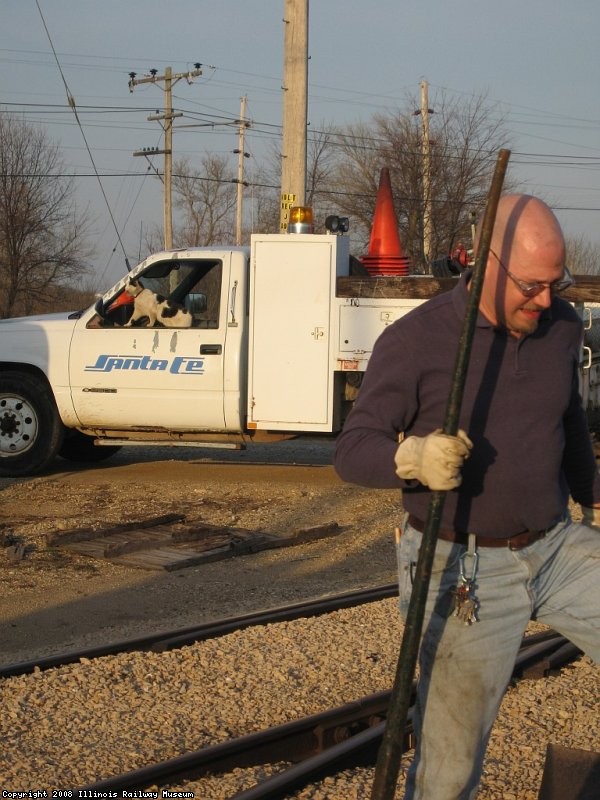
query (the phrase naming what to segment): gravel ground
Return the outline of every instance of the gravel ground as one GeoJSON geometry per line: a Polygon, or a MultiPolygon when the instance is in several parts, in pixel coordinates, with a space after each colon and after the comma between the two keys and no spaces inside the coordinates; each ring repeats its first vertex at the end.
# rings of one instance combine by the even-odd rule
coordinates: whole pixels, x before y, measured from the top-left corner
{"type": "MultiPolygon", "coordinates": [[[[1,480],[0,533],[5,544],[0,550],[0,617],[3,633],[2,664],[196,623],[395,580],[392,532],[399,518],[398,493],[363,490],[341,484],[331,469],[331,442],[300,441],[279,445],[254,446],[240,455],[186,451],[176,460],[164,460],[163,452],[124,450],[104,466],[82,471],[59,461],[49,474],[30,480],[1,480]],[[343,527],[341,535],[308,545],[262,553],[165,574],[134,570],[46,547],[46,534],[54,530],[109,524],[174,512],[184,512],[189,519],[285,534],[292,529],[335,521],[343,527]]],[[[0,759],[0,787],[13,791],[81,785],[120,772],[349,701],[391,686],[402,629],[393,600],[318,618],[242,632],[166,654],[125,654],[0,682],[0,735],[4,744],[0,759]]],[[[522,681],[507,693],[489,750],[480,800],[532,800],[537,797],[546,745],[550,742],[600,752],[597,709],[598,671],[584,658],[548,681],[522,681]]],[[[329,779],[296,795],[313,800],[346,800],[369,797],[373,770],[360,770],[329,779]]],[[[204,781],[193,789],[201,800],[224,800],[272,770],[267,767],[204,781]]]]}
{"type": "MultiPolygon", "coordinates": [[[[391,686],[402,628],[393,599],[320,617],[247,630],[164,654],[123,654],[2,681],[0,699],[4,711],[0,721],[2,787],[24,790],[73,788],[162,759],[172,758],[201,747],[326,709],[391,686]]],[[[557,677],[544,681],[522,681],[507,692],[487,757],[481,800],[531,800],[537,797],[547,742],[596,751],[600,748],[597,720],[598,673],[584,657],[557,677]]],[[[367,797],[374,771],[365,769],[343,773],[293,795],[314,800],[344,800],[367,797]]],[[[203,800],[225,800],[271,771],[268,767],[211,778],[181,786],[203,800]]]]}
{"type": "Polygon", "coordinates": [[[395,581],[396,570],[391,536],[399,515],[399,492],[365,490],[341,483],[331,467],[332,442],[310,440],[272,445],[256,445],[243,453],[222,453],[206,456],[206,451],[184,450],[177,460],[157,460],[156,452],[126,448],[103,467],[65,471],[66,462],[58,461],[52,473],[26,481],[0,480],[0,536],[26,550],[24,559],[13,560],[14,545],[0,548],[0,615],[5,631],[0,662],[6,664],[86,646],[111,642],[335,593],[395,581]],[[185,514],[186,520],[233,526],[285,536],[299,529],[336,521],[341,527],[340,535],[307,545],[266,551],[247,556],[171,572],[132,569],[47,546],[46,537],[52,531],[83,527],[100,527],[174,512],[185,514]]]}

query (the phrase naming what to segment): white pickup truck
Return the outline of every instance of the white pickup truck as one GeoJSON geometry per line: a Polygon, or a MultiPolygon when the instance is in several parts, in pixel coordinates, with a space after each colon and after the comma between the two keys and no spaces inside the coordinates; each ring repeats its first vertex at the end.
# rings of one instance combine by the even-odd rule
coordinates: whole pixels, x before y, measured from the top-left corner
{"type": "MultiPolygon", "coordinates": [[[[248,440],[263,441],[311,433],[336,434],[357,391],[375,341],[383,328],[431,295],[451,288],[454,278],[352,276],[347,235],[289,234],[253,235],[250,248],[194,248],[160,252],[148,257],[86,310],[0,321],[0,476],[25,476],[44,470],[57,455],[76,461],[97,461],[109,456],[122,445],[157,444],[241,448],[248,440]],[[126,328],[134,307],[124,288],[131,279],[189,309],[193,323],[188,327],[147,327],[148,319],[126,328]]],[[[589,404],[595,405],[597,370],[591,350],[582,360],[582,388],[589,404]]],[[[599,297],[597,285],[590,299],[599,297]]]]}

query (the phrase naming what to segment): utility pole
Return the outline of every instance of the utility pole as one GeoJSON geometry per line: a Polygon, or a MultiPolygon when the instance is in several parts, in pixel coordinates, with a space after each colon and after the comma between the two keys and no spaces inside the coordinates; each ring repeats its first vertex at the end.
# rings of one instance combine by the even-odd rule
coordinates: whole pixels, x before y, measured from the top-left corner
{"type": "Polygon", "coordinates": [[[424,256],[429,270],[432,259],[432,224],[431,181],[430,150],[429,125],[429,113],[433,113],[428,106],[428,82],[424,79],[421,83],[421,106],[422,128],[422,156],[423,178],[422,182],[423,196],[423,246],[424,256]]]}
{"type": "Polygon", "coordinates": [[[284,15],[284,63],[282,156],[280,222],[280,231],[284,232],[287,228],[290,207],[294,205],[301,206],[305,204],[307,149],[308,65],[308,10],[309,0],[285,0],[284,15]]]}
{"type": "MultiPolygon", "coordinates": [[[[147,83],[158,84],[164,82],[165,104],[164,114],[157,113],[146,118],[150,121],[164,121],[164,146],[163,150],[153,149],[152,154],[164,154],[163,224],[165,249],[172,249],[173,245],[172,228],[172,147],[173,119],[184,115],[180,112],[172,113],[172,87],[180,80],[184,78],[191,84],[194,78],[202,74],[200,63],[194,63],[194,70],[186,72],[173,74],[170,66],[166,67],[164,75],[158,75],[156,69],[150,70],[150,74],[138,79],[135,72],[129,73],[129,89],[132,93],[136,85],[147,83]]],[[[147,157],[151,152],[147,150],[133,152],[135,156],[142,155],[147,157]]]]}
{"type": "Polygon", "coordinates": [[[246,97],[245,94],[241,99],[240,115],[238,133],[238,148],[233,152],[238,154],[237,193],[236,218],[236,245],[242,245],[242,226],[243,188],[248,184],[244,182],[244,158],[248,158],[250,154],[244,151],[245,129],[250,125],[245,119],[246,97]]]}

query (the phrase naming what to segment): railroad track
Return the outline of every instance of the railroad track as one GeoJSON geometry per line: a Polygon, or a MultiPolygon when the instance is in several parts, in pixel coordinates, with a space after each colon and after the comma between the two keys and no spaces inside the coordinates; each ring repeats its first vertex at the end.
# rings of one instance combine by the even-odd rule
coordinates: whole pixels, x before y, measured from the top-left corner
{"type": "MultiPolygon", "coordinates": [[[[391,691],[383,691],[334,709],[238,738],[131,772],[109,778],[71,790],[68,797],[99,797],[94,792],[115,792],[118,797],[125,791],[143,791],[150,787],[174,787],[209,774],[220,774],[239,768],[268,763],[291,762],[290,766],[251,788],[235,795],[236,800],[272,800],[282,798],[316,780],[344,769],[374,763],[383,733],[391,691]]],[[[513,681],[525,677],[544,677],[578,657],[582,652],[553,630],[524,638],[513,670],[513,681]]],[[[404,745],[405,751],[412,746],[412,706],[408,718],[404,745]]]]}
{"type": "Polygon", "coordinates": [[[37,670],[42,671],[78,662],[82,659],[91,659],[128,652],[165,652],[255,626],[318,616],[338,610],[397,596],[399,587],[394,583],[343,593],[320,599],[293,604],[195,626],[168,631],[100,646],[78,650],[0,667],[0,678],[7,678],[20,675],[30,674],[37,670]]]}

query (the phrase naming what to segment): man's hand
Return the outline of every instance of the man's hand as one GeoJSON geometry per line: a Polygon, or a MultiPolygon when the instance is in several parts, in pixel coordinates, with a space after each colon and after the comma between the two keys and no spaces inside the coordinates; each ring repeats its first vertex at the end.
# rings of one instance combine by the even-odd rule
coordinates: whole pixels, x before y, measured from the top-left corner
{"type": "Polygon", "coordinates": [[[395,456],[396,474],[403,479],[415,479],[434,491],[447,491],[458,487],[463,479],[460,472],[464,459],[469,457],[472,443],[464,431],[459,430],[457,436],[444,435],[439,429],[424,437],[410,436],[401,442],[395,456]]]}
{"type": "Polygon", "coordinates": [[[582,524],[595,528],[600,529],[600,508],[582,506],[582,524]]]}

